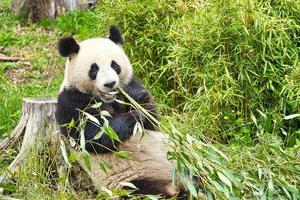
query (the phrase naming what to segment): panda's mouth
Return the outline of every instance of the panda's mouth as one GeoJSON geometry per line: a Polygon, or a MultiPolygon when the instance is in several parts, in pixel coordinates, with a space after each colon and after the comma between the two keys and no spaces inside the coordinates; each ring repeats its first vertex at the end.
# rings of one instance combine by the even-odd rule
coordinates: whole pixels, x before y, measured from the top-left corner
{"type": "Polygon", "coordinates": [[[115,99],[116,95],[118,92],[114,91],[108,92],[103,92],[99,90],[98,93],[99,91],[99,95],[102,100],[108,102],[113,101],[115,99]]]}

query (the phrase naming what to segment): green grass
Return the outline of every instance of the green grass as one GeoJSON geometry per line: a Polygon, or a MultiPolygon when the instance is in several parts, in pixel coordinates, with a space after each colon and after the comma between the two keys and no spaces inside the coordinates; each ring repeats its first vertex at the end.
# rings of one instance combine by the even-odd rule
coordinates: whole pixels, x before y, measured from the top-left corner
{"type": "Polygon", "coordinates": [[[17,19],[9,9],[7,1],[5,1],[4,5],[0,4],[0,47],[4,49],[3,53],[9,56],[15,56],[24,58],[24,61],[17,63],[7,63],[1,62],[0,65],[0,119],[1,123],[0,128],[0,135],[7,135],[16,124],[19,118],[20,114],[21,101],[23,97],[48,96],[56,96],[62,76],[63,65],[56,51],[56,43],[58,36],[41,28],[39,25],[29,24],[25,26],[20,26],[17,19]],[[12,70],[11,74],[19,79],[27,79],[30,80],[15,85],[7,75],[7,73],[12,70]],[[15,71],[17,69],[23,69],[27,69],[23,72],[15,71]]]}
{"type": "MultiPolygon", "coordinates": [[[[175,160],[178,172],[182,174],[187,170],[201,177],[200,186],[206,194],[214,196],[220,199],[226,198],[261,199],[300,199],[300,193],[300,117],[287,119],[283,117],[299,113],[300,99],[300,59],[300,0],[208,1],[155,0],[145,1],[102,1],[94,11],[77,11],[59,17],[54,21],[44,20],[38,24],[27,23],[20,26],[20,22],[9,9],[10,1],[6,0],[0,3],[0,47],[4,47],[5,54],[13,56],[23,56],[25,60],[18,63],[0,63],[0,135],[4,136],[9,134],[20,118],[21,98],[31,96],[56,96],[62,77],[64,60],[57,55],[56,42],[62,36],[74,35],[78,40],[106,35],[110,25],[114,24],[121,27],[125,35],[125,49],[133,64],[136,76],[140,78],[150,90],[159,106],[163,124],[169,127],[170,120],[174,127],[170,126],[171,146],[170,156],[175,160]],[[30,80],[21,84],[14,84],[6,75],[8,70],[30,66],[28,71],[19,75],[30,80]],[[222,154],[214,149],[219,148],[222,154]]],[[[20,185],[19,194],[27,196],[20,185]]]]}

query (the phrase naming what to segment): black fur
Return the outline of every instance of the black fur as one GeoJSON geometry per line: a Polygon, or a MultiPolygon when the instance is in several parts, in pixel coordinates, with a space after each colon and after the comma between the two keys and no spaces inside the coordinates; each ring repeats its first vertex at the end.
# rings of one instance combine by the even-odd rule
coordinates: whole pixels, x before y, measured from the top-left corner
{"type": "Polygon", "coordinates": [[[113,60],[112,59],[111,66],[114,70],[115,70],[117,74],[120,74],[121,73],[121,69],[120,65],[113,60]]]}
{"type": "Polygon", "coordinates": [[[121,31],[115,26],[111,26],[110,31],[109,39],[113,41],[113,42],[117,44],[121,44],[121,46],[124,42],[121,31]]]}
{"type": "MultiPolygon", "coordinates": [[[[138,179],[136,180],[131,181],[132,185],[133,184],[139,189],[133,193],[135,194],[152,195],[157,195],[164,194],[165,192],[165,187],[166,183],[162,181],[153,180],[143,179],[142,180],[138,179]]],[[[164,198],[170,198],[170,196],[164,196],[164,198]]]]}
{"type": "Polygon", "coordinates": [[[70,54],[74,53],[78,53],[80,48],[75,39],[71,37],[67,37],[60,39],[60,40],[58,44],[58,49],[61,56],[66,57],[70,56],[70,54]]]}
{"type": "Polygon", "coordinates": [[[95,63],[94,62],[91,66],[88,74],[91,80],[95,80],[97,76],[99,69],[98,65],[95,63]]]}
{"type": "MultiPolygon", "coordinates": [[[[78,109],[84,110],[98,119],[102,126],[104,122],[100,115],[99,110],[92,108],[85,109],[96,102],[102,102],[101,110],[106,110],[110,113],[112,117],[108,118],[109,124],[114,130],[122,142],[130,138],[133,133],[134,126],[138,120],[148,129],[155,130],[155,126],[143,116],[139,111],[135,110],[128,106],[119,103],[115,101],[110,103],[104,102],[100,99],[81,92],[76,89],[65,89],[59,94],[56,115],[57,122],[61,125],[61,132],[62,134],[71,136],[78,141],[80,137],[79,129],[77,130],[79,115],[78,109]],[[71,122],[72,118],[76,122],[74,127],[69,130],[65,125],[71,122]]],[[[115,140],[114,144],[108,136],[104,133],[99,140],[93,139],[96,134],[100,132],[100,128],[93,124],[92,122],[88,121],[85,127],[86,151],[101,153],[107,152],[110,150],[114,150],[118,144],[115,140]]],[[[156,107],[147,90],[137,81],[133,78],[130,82],[124,89],[130,96],[151,112],[153,116],[157,117],[156,107]]],[[[117,99],[124,101],[127,101],[121,94],[117,94],[117,99]]]]}
{"type": "MultiPolygon", "coordinates": [[[[156,180],[142,179],[137,179],[130,182],[139,189],[132,194],[155,195],[162,195],[163,198],[171,198],[172,196],[166,194],[165,187],[167,184],[168,183],[161,180],[159,181],[156,180]]],[[[188,195],[186,191],[179,191],[181,192],[177,195],[176,200],[188,200],[188,195]]]]}
{"type": "MultiPolygon", "coordinates": [[[[157,110],[156,105],[150,94],[146,88],[138,81],[134,78],[132,78],[132,80],[124,87],[124,91],[136,101],[144,108],[153,116],[157,119],[159,119],[158,113],[157,110]]],[[[156,129],[157,124],[155,124],[147,119],[146,118],[143,124],[145,129],[153,130],[157,130],[156,129]]]]}

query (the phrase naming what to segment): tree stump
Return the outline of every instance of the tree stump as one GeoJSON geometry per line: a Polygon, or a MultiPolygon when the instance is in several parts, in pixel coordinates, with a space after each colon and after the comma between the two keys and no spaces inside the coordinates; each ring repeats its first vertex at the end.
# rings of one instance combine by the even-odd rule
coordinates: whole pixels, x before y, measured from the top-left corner
{"type": "Polygon", "coordinates": [[[55,19],[58,15],[74,10],[78,8],[78,4],[77,0],[13,0],[12,3],[12,8],[13,10],[16,14],[21,15],[32,20],[33,21],[38,21],[46,17],[51,19],[55,19]]]}
{"type": "Polygon", "coordinates": [[[91,9],[95,7],[97,3],[97,0],[13,0],[12,3],[12,9],[17,15],[21,15],[35,22],[45,18],[55,19],[57,16],[65,13],[69,11],[72,11],[79,8],[87,8],[91,9]]]}
{"type": "MultiPolygon", "coordinates": [[[[92,154],[90,158],[91,170],[87,168],[86,164],[82,156],[78,156],[77,162],[71,165],[79,167],[80,172],[71,173],[76,177],[69,177],[70,181],[75,180],[90,181],[87,183],[81,183],[80,186],[88,185],[92,185],[96,190],[100,191],[102,187],[118,190],[124,186],[123,182],[130,182],[141,179],[153,180],[154,184],[156,181],[165,183],[161,187],[170,195],[176,195],[178,191],[178,187],[172,185],[172,176],[173,166],[171,162],[167,160],[167,155],[168,149],[166,136],[159,132],[147,131],[141,140],[141,133],[133,135],[130,139],[119,146],[118,151],[127,151],[130,155],[131,159],[124,159],[117,157],[114,153],[92,154]],[[111,168],[106,172],[100,168],[99,163],[104,161],[111,164],[111,168]]],[[[68,138],[60,139],[59,128],[55,119],[56,103],[56,99],[48,99],[44,98],[36,99],[27,99],[23,99],[22,112],[22,116],[19,123],[9,138],[4,139],[0,144],[0,149],[5,149],[10,145],[14,145],[23,137],[21,148],[18,154],[14,160],[9,166],[7,170],[0,178],[0,183],[5,182],[13,173],[18,171],[20,165],[25,161],[30,148],[37,148],[46,142],[50,139],[51,143],[56,145],[51,145],[51,148],[56,148],[55,151],[61,146],[61,142],[64,141],[68,151],[76,155],[80,155],[80,151],[70,147],[68,138]]],[[[62,153],[60,157],[58,173],[61,176],[67,177],[68,164],[64,163],[62,153]]]]}
{"type": "Polygon", "coordinates": [[[29,149],[35,146],[40,145],[47,137],[54,141],[58,139],[58,127],[55,120],[56,100],[43,98],[44,99],[30,99],[24,98],[22,106],[22,115],[21,119],[19,123],[9,138],[4,139],[0,144],[0,148],[3,149],[8,147],[8,145],[15,145],[18,140],[23,137],[21,148],[18,154],[8,168],[8,172],[4,173],[0,178],[0,183],[4,182],[6,179],[10,178],[11,174],[17,171],[20,165],[26,158],[29,149]]]}

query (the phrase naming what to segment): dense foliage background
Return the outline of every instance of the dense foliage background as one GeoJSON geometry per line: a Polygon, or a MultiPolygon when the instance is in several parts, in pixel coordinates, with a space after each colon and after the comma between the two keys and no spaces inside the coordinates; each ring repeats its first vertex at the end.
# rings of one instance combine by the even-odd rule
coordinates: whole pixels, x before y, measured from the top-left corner
{"type": "MultiPolygon", "coordinates": [[[[300,1],[296,0],[208,1],[157,0],[141,1],[104,0],[95,10],[73,12],[52,21],[46,19],[38,24],[26,23],[9,10],[10,1],[5,0],[0,2],[0,50],[9,55],[23,57],[27,60],[17,63],[0,63],[0,136],[8,136],[20,117],[21,98],[31,96],[56,96],[63,77],[64,59],[59,57],[56,48],[57,41],[60,37],[72,35],[79,40],[106,35],[110,25],[114,24],[120,26],[125,35],[125,50],[133,64],[136,76],[142,80],[151,92],[159,106],[164,125],[169,127],[171,152],[169,156],[176,161],[176,169],[181,175],[188,171],[196,176],[200,176],[200,185],[185,184],[192,193],[199,189],[208,196],[219,199],[234,198],[263,198],[300,199],[300,120],[299,116],[300,90],[300,1]]],[[[46,196],[50,198],[62,198],[68,195],[62,192],[53,192],[49,182],[43,179],[31,180],[24,175],[14,191],[17,196],[28,197],[46,196]],[[33,194],[26,190],[23,186],[33,182],[38,186],[33,194]]],[[[3,169],[7,164],[13,151],[0,159],[3,169]]]]}

